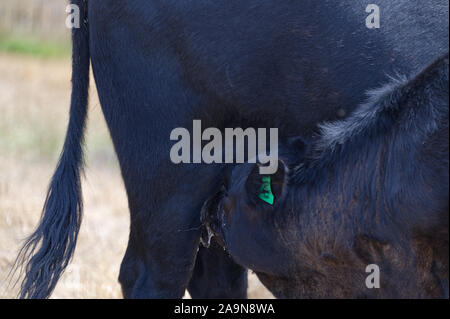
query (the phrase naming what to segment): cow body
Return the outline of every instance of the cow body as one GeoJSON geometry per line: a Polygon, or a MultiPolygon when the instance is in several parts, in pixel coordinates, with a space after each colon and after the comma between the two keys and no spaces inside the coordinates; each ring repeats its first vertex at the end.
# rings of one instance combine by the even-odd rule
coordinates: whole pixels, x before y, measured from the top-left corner
{"type": "Polygon", "coordinates": [[[255,271],[264,284],[278,297],[301,298],[448,298],[449,166],[449,123],[448,54],[411,81],[398,81],[373,92],[367,104],[362,105],[346,120],[322,126],[322,134],[290,170],[281,163],[279,172],[271,177],[276,202],[272,205],[258,200],[255,191],[259,189],[261,176],[252,164],[245,164],[234,169],[223,193],[208,222],[224,246],[238,263],[255,271]],[[378,288],[367,286],[366,269],[375,266],[380,270],[378,288]]]}
{"type": "Polygon", "coordinates": [[[278,127],[282,135],[311,134],[316,123],[337,118],[339,111],[349,112],[364,99],[365,90],[381,85],[387,74],[398,72],[409,74],[416,72],[444,51],[448,43],[448,30],[443,25],[448,4],[442,3],[442,8],[423,8],[423,3],[412,4],[409,0],[394,4],[381,3],[392,10],[386,10],[382,22],[385,27],[378,32],[364,28],[365,14],[362,2],[339,6],[314,1],[281,3],[277,1],[231,1],[223,2],[135,1],[120,4],[112,1],[90,2],[91,57],[101,103],[119,158],[129,199],[132,218],[130,244],[121,270],[121,280],[126,296],[181,296],[190,274],[198,242],[198,232],[176,232],[197,227],[201,205],[218,185],[220,168],[201,165],[193,167],[174,166],[169,159],[169,134],[174,127],[190,127],[193,119],[201,119],[206,127],[278,127]],[[437,11],[440,17],[430,21],[427,14],[420,15],[421,10],[437,11]],[[143,282],[141,291],[135,289],[139,279],[143,282]],[[161,270],[152,275],[154,267],[161,270]],[[404,16],[406,7],[411,15],[404,16]]]}
{"type": "MultiPolygon", "coordinates": [[[[102,109],[117,153],[127,193],[131,217],[129,244],[122,264],[119,278],[125,297],[182,297],[192,275],[189,288],[193,296],[246,296],[245,268],[236,265],[224,255],[220,258],[209,257],[224,253],[219,250],[213,254],[206,253],[202,247],[197,255],[200,233],[200,212],[203,202],[220,187],[225,165],[175,165],[170,160],[170,131],[178,126],[190,129],[193,119],[200,119],[205,127],[278,127],[281,138],[300,135],[310,137],[318,123],[344,117],[363,101],[365,90],[381,85],[387,75],[398,72],[413,74],[445,51],[448,46],[448,1],[437,1],[431,5],[416,1],[380,1],[382,29],[370,30],[365,27],[365,4],[361,1],[337,4],[332,2],[256,0],[246,1],[158,1],[132,0],[119,2],[111,0],[97,1],[72,0],[86,10],[80,10],[88,23],[81,30],[74,30],[74,75],[83,56],[84,39],[89,38],[89,52],[102,109]],[[205,294],[204,283],[209,282],[230,282],[229,286],[205,294]],[[224,267],[224,272],[204,272],[205,267],[194,267],[197,256],[197,266],[224,267]]],[[[39,255],[40,261],[59,272],[54,276],[41,277],[31,270],[22,288],[22,296],[48,296],[71,254],[71,249],[62,260],[44,251],[39,255]]],[[[80,214],[62,202],[63,193],[73,192],[73,198],[79,198],[73,188],[56,192],[61,183],[55,182],[45,209],[48,219],[58,220],[67,215],[80,214]]],[[[64,157],[54,176],[55,181],[70,179],[72,156],[64,157]]],[[[74,81],[73,110],[83,103],[75,95],[85,80],[74,81]]],[[[34,234],[33,245],[45,237],[46,227],[42,227],[34,234]]],[[[68,237],[78,230],[64,228],[60,237],[68,237]]],[[[39,261],[30,259],[29,269],[39,269],[39,261]]],[[[76,169],[72,175],[79,177],[76,169]]]]}

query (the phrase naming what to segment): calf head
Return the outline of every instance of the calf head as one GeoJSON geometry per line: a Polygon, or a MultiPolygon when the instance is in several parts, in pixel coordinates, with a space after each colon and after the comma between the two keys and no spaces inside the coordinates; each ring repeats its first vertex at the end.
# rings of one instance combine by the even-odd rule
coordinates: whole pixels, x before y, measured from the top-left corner
{"type": "Polygon", "coordinates": [[[254,271],[265,285],[278,297],[345,298],[368,297],[387,298],[448,297],[448,175],[448,56],[436,62],[414,79],[393,84],[381,90],[347,120],[325,127],[323,134],[305,154],[292,161],[290,155],[293,145],[280,146],[281,154],[277,172],[269,176],[259,174],[258,164],[242,164],[233,168],[219,193],[205,204],[202,214],[209,234],[214,234],[237,263],[254,271]],[[367,284],[374,264],[380,272],[380,288],[367,284]]]}

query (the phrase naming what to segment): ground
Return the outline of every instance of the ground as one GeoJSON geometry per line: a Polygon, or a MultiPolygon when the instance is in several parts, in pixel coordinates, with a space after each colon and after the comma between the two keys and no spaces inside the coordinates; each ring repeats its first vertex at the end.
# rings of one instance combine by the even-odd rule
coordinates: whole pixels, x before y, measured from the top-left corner
{"type": "MultiPolygon", "coordinates": [[[[13,280],[8,284],[7,277],[23,240],[32,232],[39,219],[47,187],[56,164],[62,145],[67,124],[70,93],[70,60],[63,57],[49,59],[0,53],[0,271],[0,298],[12,298],[17,295],[18,287],[13,280]]],[[[120,287],[117,280],[120,264],[127,244],[129,221],[126,197],[118,166],[95,92],[96,87],[92,86],[91,93],[88,128],[86,144],[87,164],[83,181],[83,194],[85,202],[83,221],[74,258],[55,289],[52,298],[122,298],[120,287]]],[[[249,274],[249,298],[271,298],[272,296],[261,284],[254,274],[249,274]]]]}

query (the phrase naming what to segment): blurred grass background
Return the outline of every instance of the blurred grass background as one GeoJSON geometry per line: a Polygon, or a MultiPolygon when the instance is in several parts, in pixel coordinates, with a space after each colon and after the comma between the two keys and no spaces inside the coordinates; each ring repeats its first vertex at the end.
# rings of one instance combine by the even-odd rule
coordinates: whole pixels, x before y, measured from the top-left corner
{"type": "MultiPolygon", "coordinates": [[[[0,298],[15,298],[19,286],[8,285],[6,279],[23,240],[33,231],[39,219],[47,188],[61,150],[67,125],[71,87],[70,32],[65,25],[67,0],[0,0],[0,298]]],[[[103,117],[93,81],[91,81],[89,115],[86,143],[86,158],[87,166],[83,186],[85,213],[74,258],[56,288],[52,298],[121,298],[120,287],[117,280],[120,264],[127,244],[129,221],[126,196],[112,144],[103,117]]],[[[259,282],[254,275],[250,273],[249,298],[268,298],[273,297],[259,282]]]]}
{"type": "Polygon", "coordinates": [[[67,58],[71,54],[70,44],[65,42],[45,39],[40,39],[37,37],[33,37],[21,34],[14,35],[4,32],[0,34],[0,52],[5,52],[30,55],[43,58],[67,58]]]}
{"type": "Polygon", "coordinates": [[[60,0],[2,0],[0,3],[0,52],[8,52],[31,55],[45,58],[66,57],[70,55],[70,32],[65,26],[66,15],[65,10],[68,1],[60,0]]]}

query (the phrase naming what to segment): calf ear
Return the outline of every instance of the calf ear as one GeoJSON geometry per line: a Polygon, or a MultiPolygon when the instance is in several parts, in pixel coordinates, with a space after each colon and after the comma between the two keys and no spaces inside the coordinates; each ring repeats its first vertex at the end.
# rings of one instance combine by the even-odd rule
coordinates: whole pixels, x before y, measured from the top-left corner
{"type": "Polygon", "coordinates": [[[248,195],[251,201],[255,205],[259,203],[266,205],[273,206],[281,200],[285,191],[287,180],[288,170],[287,172],[287,167],[283,161],[279,160],[277,171],[273,174],[260,174],[260,164],[255,164],[251,170],[246,182],[245,187],[248,195]]]}

